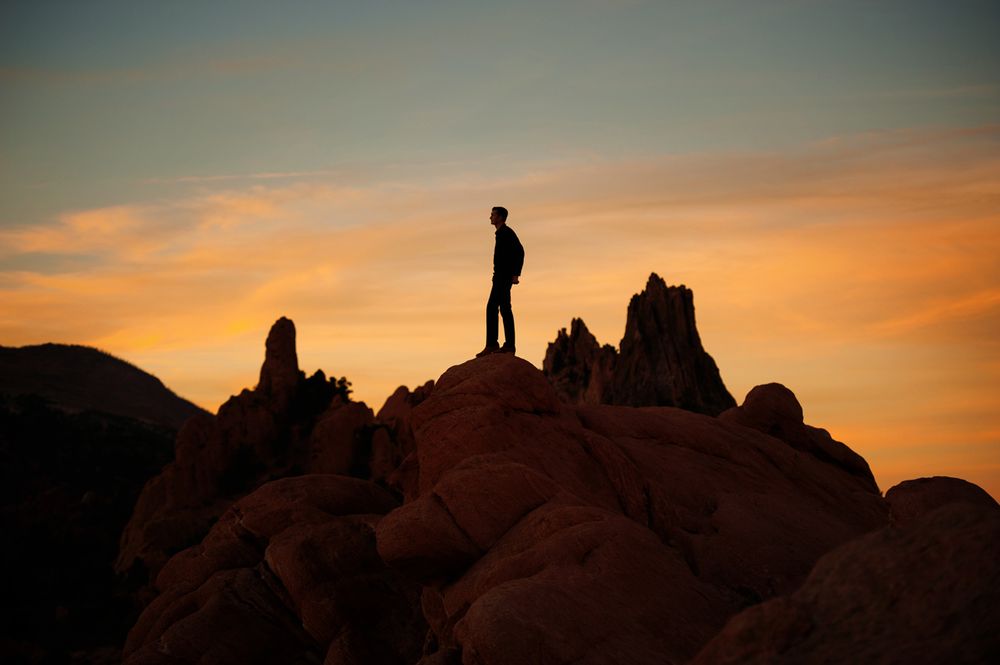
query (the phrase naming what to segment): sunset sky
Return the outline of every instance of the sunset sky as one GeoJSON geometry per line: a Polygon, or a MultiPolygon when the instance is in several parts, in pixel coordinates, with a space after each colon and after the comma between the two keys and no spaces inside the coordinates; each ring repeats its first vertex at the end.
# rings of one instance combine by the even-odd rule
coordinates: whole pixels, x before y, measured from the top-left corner
{"type": "Polygon", "coordinates": [[[297,325],[300,366],[351,379],[356,396],[377,410],[396,386],[422,384],[481,350],[494,235],[488,220],[491,205],[504,205],[527,253],[521,284],[512,291],[520,355],[540,367],[547,343],[577,315],[602,342],[618,345],[629,299],[653,272],[693,290],[701,338],[738,403],[752,386],[777,380],[797,393],[808,423],[825,428],[867,458],[883,491],[903,479],[934,475],[965,477],[1000,497],[1000,6],[997,2],[705,1],[596,0],[509,2],[32,2],[0,4],[0,344],[75,343],[98,346],[156,375],[172,390],[210,410],[257,380],[268,327],[283,314],[297,325]]]}

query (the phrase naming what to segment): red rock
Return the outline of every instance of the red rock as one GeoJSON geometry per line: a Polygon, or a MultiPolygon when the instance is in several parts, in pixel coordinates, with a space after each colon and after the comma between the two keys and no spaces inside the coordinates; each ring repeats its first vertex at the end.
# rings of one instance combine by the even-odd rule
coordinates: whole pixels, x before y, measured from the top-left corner
{"type": "Polygon", "coordinates": [[[294,396],[301,378],[297,357],[295,328],[293,322],[282,316],[272,327],[267,338],[265,360],[261,368],[259,381],[256,391],[269,398],[281,407],[285,406],[294,396]]]}
{"type": "Polygon", "coordinates": [[[573,319],[569,336],[563,329],[548,347],[543,368],[561,398],[572,404],[609,404],[633,406],[673,406],[714,416],[736,404],[726,389],[714,360],[704,349],[696,328],[692,292],[683,286],[669,286],[654,272],[649,278],[645,290],[633,296],[629,304],[625,331],[618,353],[609,345],[601,347],[580,319],[573,319]]]}
{"type": "Polygon", "coordinates": [[[462,647],[464,662],[491,663],[623,662],[656,664],[683,661],[711,636],[728,611],[727,603],[721,591],[694,578],[679,553],[665,546],[646,528],[617,514],[596,508],[547,504],[515,527],[459,581],[445,592],[447,606],[453,616],[461,616],[453,628],[456,641],[462,647]]]}
{"type": "Polygon", "coordinates": [[[439,379],[431,396],[412,412],[419,480],[418,494],[382,520],[376,530],[381,559],[425,585],[423,606],[434,635],[430,645],[448,655],[460,650],[464,662],[662,662],[689,659],[729,616],[749,603],[795,589],[819,557],[840,544],[887,523],[887,509],[880,496],[863,479],[756,430],[676,408],[571,407],[561,402],[542,374],[522,359],[496,354],[453,367],[439,379]],[[585,556],[595,546],[600,556],[585,556]]]}
{"type": "MultiPolygon", "coordinates": [[[[475,664],[688,662],[734,617],[736,641],[726,637],[703,659],[804,653],[805,662],[851,662],[840,650],[845,636],[872,624],[899,643],[908,660],[919,660],[920,652],[907,651],[914,626],[946,637],[968,636],[977,657],[993,646],[962,602],[981,608],[995,596],[995,566],[972,567],[996,541],[996,532],[955,516],[912,518],[905,529],[886,529],[893,500],[904,514],[925,512],[923,506],[976,494],[950,483],[895,489],[882,499],[863,459],[822,430],[805,425],[796,396],[779,384],[756,387],[740,407],[714,417],[679,408],[567,404],[540,371],[520,358],[498,353],[451,367],[424,395],[397,390],[373,421],[367,408],[336,400],[302,420],[304,382],[288,409],[274,416],[276,431],[292,432],[270,472],[363,467],[406,497],[401,507],[386,488],[342,476],[312,474],[264,484],[232,505],[197,545],[172,557],[155,578],[158,595],[134,627],[125,651],[128,663],[187,662],[263,662],[282,649],[281,662],[475,664]],[[937,596],[957,620],[896,618],[886,610],[894,601],[911,608],[934,603],[937,596]],[[966,568],[943,575],[952,586],[944,591],[931,575],[936,561],[966,568]],[[903,574],[917,574],[911,595],[899,588],[903,574]],[[857,588],[868,576],[876,576],[867,592],[857,588]],[[932,553],[927,563],[912,560],[920,551],[932,553]],[[830,625],[817,630],[813,616],[822,616],[830,625]],[[830,635],[831,652],[814,635],[830,635]],[[247,631],[239,645],[237,622],[247,631]]],[[[195,462],[173,466],[148,487],[150,505],[165,506],[141,533],[156,549],[183,536],[198,539],[191,518],[226,506],[199,492],[208,478],[197,462],[221,463],[243,449],[255,460],[277,444],[254,434],[270,423],[255,406],[270,404],[257,392],[245,394],[221,417],[192,424],[181,458],[195,462]],[[197,512],[176,495],[180,486],[209,501],[197,512]]],[[[953,505],[974,513],[983,509],[967,502],[953,505]]],[[[982,614],[995,625],[991,608],[982,614]]]]}
{"type": "Polygon", "coordinates": [[[996,500],[980,487],[972,483],[956,478],[938,476],[905,481],[896,485],[886,492],[885,498],[890,508],[890,518],[895,525],[905,525],[942,506],[952,503],[969,503],[990,508],[999,508],[996,500]]]}
{"type": "Polygon", "coordinates": [[[363,403],[345,401],[339,397],[335,397],[325,412],[320,415],[310,437],[308,469],[314,473],[333,473],[347,475],[356,467],[367,464],[367,460],[360,459],[367,427],[373,424],[374,416],[372,410],[363,403]]]}
{"type": "Polygon", "coordinates": [[[793,447],[836,465],[864,480],[872,491],[879,491],[867,461],[844,444],[833,439],[826,430],[804,425],[802,408],[792,391],[777,382],[754,387],[746,396],[742,405],[729,409],[718,416],[721,420],[747,426],[779,439],[793,447]]]}
{"type": "Polygon", "coordinates": [[[1000,650],[1000,510],[979,505],[964,503],[947,505],[912,521],[905,529],[889,527],[851,542],[823,557],[798,591],[748,609],[732,618],[691,663],[695,665],[850,663],[975,663],[996,662],[1000,650]]]}
{"type": "Polygon", "coordinates": [[[396,505],[390,494],[370,482],[334,475],[315,474],[268,483],[234,505],[212,529],[202,543],[171,558],[155,582],[163,593],[148,606],[129,635],[124,654],[129,665],[168,662],[264,663],[285,662],[350,662],[380,663],[413,662],[419,658],[426,626],[419,612],[419,587],[406,582],[383,565],[376,552],[373,529],[383,513],[396,505]]]}
{"type": "Polygon", "coordinates": [[[543,372],[555,388],[561,399],[571,404],[613,404],[612,382],[615,364],[617,360],[617,351],[610,345],[601,346],[580,318],[572,318],[569,334],[564,328],[558,332],[556,340],[548,345],[543,364],[543,372]]]}
{"type": "MultiPolygon", "coordinates": [[[[367,475],[374,422],[372,411],[365,404],[346,400],[336,381],[328,381],[321,371],[307,379],[297,366],[294,323],[283,317],[274,324],[267,339],[265,357],[258,386],[226,401],[215,416],[197,416],[189,420],[179,433],[175,444],[176,460],[146,484],[123,533],[115,570],[139,583],[154,579],[171,555],[201,540],[211,526],[233,502],[269,480],[309,472],[367,475]]],[[[150,589],[140,590],[140,602],[149,601],[150,589]]]]}

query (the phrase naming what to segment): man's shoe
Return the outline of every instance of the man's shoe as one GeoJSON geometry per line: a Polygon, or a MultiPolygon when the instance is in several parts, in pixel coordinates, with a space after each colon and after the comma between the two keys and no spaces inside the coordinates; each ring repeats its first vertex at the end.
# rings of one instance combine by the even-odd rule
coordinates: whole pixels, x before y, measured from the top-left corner
{"type": "Polygon", "coordinates": [[[515,347],[505,344],[499,348],[498,353],[508,353],[514,356],[515,352],[515,347]]]}
{"type": "Polygon", "coordinates": [[[484,349],[475,356],[477,358],[492,354],[497,353],[501,351],[500,347],[498,346],[487,345],[484,349]]]}

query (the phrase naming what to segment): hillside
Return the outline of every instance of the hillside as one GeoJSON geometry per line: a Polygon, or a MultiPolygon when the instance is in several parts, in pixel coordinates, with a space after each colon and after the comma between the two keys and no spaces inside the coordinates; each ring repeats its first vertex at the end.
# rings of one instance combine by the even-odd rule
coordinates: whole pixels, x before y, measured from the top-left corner
{"type": "Polygon", "coordinates": [[[0,395],[37,395],[62,408],[72,411],[93,410],[177,429],[191,416],[205,411],[166,388],[160,380],[125,361],[92,347],[48,343],[40,345],[19,347],[0,347],[0,395]]]}

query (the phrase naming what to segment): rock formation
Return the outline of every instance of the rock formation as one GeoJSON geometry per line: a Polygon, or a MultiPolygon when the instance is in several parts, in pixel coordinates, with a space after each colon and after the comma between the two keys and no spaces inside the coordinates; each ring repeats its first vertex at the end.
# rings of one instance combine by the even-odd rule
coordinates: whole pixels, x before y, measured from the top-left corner
{"type": "Polygon", "coordinates": [[[844,444],[833,439],[826,430],[804,424],[802,408],[791,390],[780,384],[771,383],[754,387],[746,396],[742,405],[727,410],[718,416],[721,420],[746,426],[779,439],[794,448],[836,465],[866,481],[871,490],[878,491],[874,477],[866,461],[844,444]]]}
{"type": "Polygon", "coordinates": [[[951,503],[914,519],[903,527],[889,527],[849,543],[821,558],[802,587],[791,595],[766,602],[736,615],[693,661],[693,665],[803,665],[844,662],[871,663],[995,663],[1000,655],[1000,520],[1000,509],[969,503],[951,503]]]}
{"type": "Polygon", "coordinates": [[[551,385],[528,362],[507,356],[489,356],[449,369],[436,384],[432,395],[412,412],[419,480],[417,496],[381,520],[376,530],[380,556],[390,566],[423,585],[423,610],[431,629],[427,659],[461,656],[462,662],[681,662],[692,656],[726,619],[744,606],[795,589],[822,553],[888,522],[884,502],[867,481],[755,430],[675,408],[621,409],[609,406],[570,407],[560,401],[551,385]]]}
{"type": "Polygon", "coordinates": [[[419,608],[420,588],[385,567],[376,553],[373,527],[383,514],[397,505],[392,495],[372,483],[343,476],[313,474],[270,482],[233,505],[214,526],[202,543],[173,557],[157,576],[156,585],[163,592],[147,608],[131,632],[124,650],[126,664],[166,663],[414,663],[420,656],[426,625],[419,608]]]}
{"type": "Polygon", "coordinates": [[[940,476],[929,478],[921,478],[902,482],[886,492],[885,498],[890,508],[890,518],[894,525],[905,525],[942,506],[954,503],[965,503],[995,508],[1000,507],[994,499],[980,487],[961,479],[940,476]]]}
{"type": "MultiPolygon", "coordinates": [[[[342,398],[307,400],[302,377],[292,389],[285,418],[304,425],[292,439],[255,436],[272,424],[266,405],[291,384],[261,377],[270,395],[242,396],[211,427],[228,432],[240,422],[243,445],[256,455],[268,442],[289,441],[287,456],[308,475],[260,483],[243,498],[231,500],[211,530],[161,565],[152,586],[158,594],[131,631],[125,652],[128,665],[171,663],[385,663],[456,664],[584,663],[737,662],[746,655],[793,654],[809,662],[850,660],[850,639],[867,625],[881,625],[883,646],[925,629],[949,646],[929,653],[984,658],[995,645],[969,608],[997,606],[997,567],[971,565],[996,548],[996,524],[976,491],[946,480],[894,488],[891,502],[881,497],[864,460],[819,428],[808,427],[793,393],[777,383],[754,388],[742,405],[715,417],[673,407],[622,408],[612,405],[566,403],[544,374],[522,359],[500,353],[465,362],[413,392],[398,389],[373,421],[367,408],[342,398]],[[933,577],[931,562],[947,561],[946,589],[933,577]],[[388,487],[343,475],[343,468],[376,477],[388,487]],[[940,597],[942,612],[911,618],[940,597]],[[893,602],[907,609],[905,622],[891,615],[893,602]],[[920,564],[913,558],[930,551],[934,560],[920,564]],[[902,516],[890,527],[890,506],[902,516]]],[[[584,357],[594,349],[581,323],[572,333],[584,357]]],[[[187,454],[218,459],[195,445],[187,454]]],[[[994,610],[987,608],[984,619],[995,624],[994,610]]]]}
{"type": "Polygon", "coordinates": [[[266,353],[257,387],[230,398],[214,416],[198,416],[188,420],[176,439],[176,459],[145,486],[122,537],[116,569],[138,586],[153,580],[164,563],[175,553],[200,541],[210,527],[235,501],[266,481],[311,471],[344,474],[366,467],[371,438],[375,429],[373,412],[365,405],[347,400],[346,380],[328,380],[320,370],[308,379],[298,368],[293,322],[283,317],[273,325],[266,342],[266,353]]]}
{"type": "Polygon", "coordinates": [[[599,344],[582,319],[573,317],[568,335],[565,328],[558,332],[556,340],[549,344],[543,363],[543,370],[562,399],[572,404],[586,404],[590,405],[614,403],[613,388],[613,377],[618,354],[612,346],[599,344]]]}
{"type": "Polygon", "coordinates": [[[629,304],[625,331],[617,355],[609,345],[600,347],[581,320],[573,319],[569,335],[564,328],[548,347],[543,366],[546,375],[556,388],[561,398],[572,404],[608,404],[634,406],[673,406],[700,413],[716,415],[736,404],[726,389],[715,362],[702,346],[695,323],[693,293],[684,286],[668,287],[662,278],[652,273],[642,293],[633,296],[629,304]]]}

